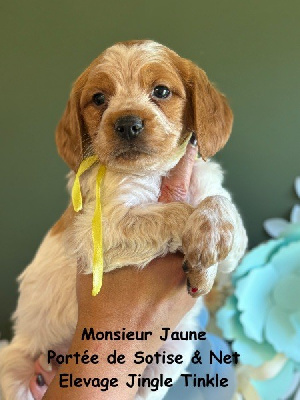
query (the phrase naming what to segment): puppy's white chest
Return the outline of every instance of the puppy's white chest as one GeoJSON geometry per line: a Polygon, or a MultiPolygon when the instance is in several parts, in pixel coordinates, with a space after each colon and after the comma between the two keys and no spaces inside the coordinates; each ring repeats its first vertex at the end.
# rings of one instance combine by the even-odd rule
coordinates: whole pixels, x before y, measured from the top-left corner
{"type": "Polygon", "coordinates": [[[156,203],[160,194],[161,178],[158,174],[146,176],[128,175],[107,170],[101,189],[101,201],[104,218],[109,218],[113,215],[126,212],[132,207],[143,204],[156,203]]]}
{"type": "MultiPolygon", "coordinates": [[[[153,257],[151,247],[151,241],[147,239],[146,230],[143,221],[150,218],[149,206],[156,204],[160,193],[161,175],[135,176],[107,170],[101,185],[100,193],[102,212],[102,226],[104,269],[107,271],[127,265],[135,265],[139,266],[146,265],[153,257]],[[137,216],[134,211],[140,209],[142,215],[137,216]]],[[[95,210],[95,178],[98,168],[94,168],[91,172],[82,182],[83,195],[84,199],[83,212],[76,216],[72,230],[71,242],[73,242],[72,250],[73,256],[82,260],[87,273],[92,271],[93,250],[92,233],[92,222],[95,210]]],[[[155,216],[150,217],[155,230],[154,222],[155,216]]],[[[155,254],[159,253],[158,249],[154,249],[155,254]]]]}

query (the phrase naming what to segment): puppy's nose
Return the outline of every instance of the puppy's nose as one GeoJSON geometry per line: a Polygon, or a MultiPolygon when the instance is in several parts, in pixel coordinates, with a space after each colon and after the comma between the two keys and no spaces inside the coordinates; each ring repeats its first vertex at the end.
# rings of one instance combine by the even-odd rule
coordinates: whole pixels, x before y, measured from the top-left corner
{"type": "Polygon", "coordinates": [[[115,131],[120,137],[125,139],[127,140],[131,140],[135,138],[141,133],[144,128],[143,122],[140,117],[135,116],[127,115],[129,116],[124,116],[119,118],[116,122],[114,127],[115,131]]]}

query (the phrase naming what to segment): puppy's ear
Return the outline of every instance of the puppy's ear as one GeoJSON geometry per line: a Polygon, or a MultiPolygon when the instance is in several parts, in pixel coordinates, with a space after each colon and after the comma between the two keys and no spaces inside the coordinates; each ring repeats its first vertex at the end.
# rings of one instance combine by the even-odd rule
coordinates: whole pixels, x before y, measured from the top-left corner
{"type": "Polygon", "coordinates": [[[78,108],[73,97],[71,92],[71,96],[68,102],[66,108],[56,130],[56,142],[59,154],[72,170],[76,171],[79,165],[82,158],[82,137],[81,133],[82,129],[78,108]]]}
{"type": "Polygon", "coordinates": [[[219,151],[226,143],[229,138],[232,129],[233,115],[224,95],[217,91],[209,81],[204,71],[190,61],[188,64],[188,76],[186,77],[187,97],[188,104],[187,111],[187,120],[188,128],[195,132],[198,142],[199,149],[201,156],[204,160],[211,157],[219,151]]]}
{"type": "Polygon", "coordinates": [[[80,110],[80,98],[83,87],[86,81],[86,73],[83,73],[74,84],[65,110],[61,119],[58,124],[55,135],[58,153],[72,170],[77,171],[78,168],[83,158],[83,144],[86,143],[87,135],[85,132],[83,119],[80,110]]]}

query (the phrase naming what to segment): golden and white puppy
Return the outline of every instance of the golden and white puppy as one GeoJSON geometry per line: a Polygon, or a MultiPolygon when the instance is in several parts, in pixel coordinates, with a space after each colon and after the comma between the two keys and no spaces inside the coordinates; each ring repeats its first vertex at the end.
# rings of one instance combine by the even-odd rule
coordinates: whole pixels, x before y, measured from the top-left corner
{"type": "MultiPolygon", "coordinates": [[[[115,44],[97,57],[75,82],[66,109],[57,129],[56,138],[59,154],[75,172],[85,156],[97,155],[99,162],[107,167],[101,190],[105,272],[127,265],[144,266],[156,257],[182,249],[186,258],[185,269],[192,285],[187,286],[191,295],[205,294],[211,289],[217,268],[228,272],[234,268],[245,251],[247,240],[241,219],[228,193],[222,186],[222,170],[216,163],[207,160],[226,144],[231,131],[232,113],[224,97],[212,86],[203,70],[165,47],[152,41],[133,41],[115,44]],[[162,178],[179,160],[184,152],[184,142],[191,132],[196,132],[201,158],[195,162],[187,202],[166,204],[158,203],[162,178]]],[[[71,340],[77,322],[76,285],[77,259],[86,273],[91,273],[93,252],[91,228],[95,202],[95,179],[98,167],[93,167],[81,177],[84,204],[83,211],[76,216],[70,206],[46,236],[33,261],[20,276],[20,298],[14,315],[15,335],[12,341],[0,354],[0,368],[2,395],[5,400],[28,400],[32,398],[27,386],[33,371],[34,360],[49,349],[67,347],[71,340]]],[[[191,330],[193,317],[201,305],[201,296],[195,307],[180,323],[178,330],[191,330]]],[[[154,392],[142,387],[136,397],[140,399],[162,399],[166,388],[154,392]]],[[[175,381],[186,365],[167,365],[167,375],[175,381]]],[[[179,351],[187,361],[193,348],[191,342],[181,342],[179,351]]],[[[145,376],[153,376],[164,372],[165,366],[156,365],[146,368],[145,376]]],[[[167,341],[162,350],[176,352],[176,344],[167,341]]],[[[70,176],[70,186],[75,178],[73,171],[70,176]]]]}

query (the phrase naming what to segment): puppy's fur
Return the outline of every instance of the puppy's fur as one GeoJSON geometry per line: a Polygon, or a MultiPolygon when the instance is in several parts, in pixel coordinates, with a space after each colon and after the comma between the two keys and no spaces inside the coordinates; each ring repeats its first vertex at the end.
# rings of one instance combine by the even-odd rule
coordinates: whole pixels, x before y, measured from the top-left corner
{"type": "MultiPolygon", "coordinates": [[[[154,258],[179,249],[184,251],[189,267],[187,271],[189,279],[197,282],[200,294],[206,294],[212,286],[217,270],[232,271],[245,251],[247,240],[241,219],[228,193],[222,186],[223,174],[218,164],[207,160],[226,144],[231,131],[232,114],[224,96],[211,85],[204,71],[167,48],[152,41],[133,41],[116,44],[97,57],[75,82],[65,111],[57,129],[56,138],[59,153],[73,171],[77,170],[84,157],[94,154],[108,168],[101,187],[102,204],[105,272],[130,264],[142,268],[154,258]],[[201,158],[195,162],[186,203],[156,203],[160,193],[161,180],[183,155],[182,144],[192,131],[196,133],[201,158]],[[127,115],[138,116],[143,122],[143,131],[133,140],[122,139],[115,130],[116,120],[127,115]],[[160,100],[153,95],[153,88],[159,85],[167,86],[171,92],[169,97],[160,100]],[[97,106],[93,101],[94,93],[105,94],[105,103],[97,106]]],[[[14,316],[15,335],[12,341],[0,354],[0,366],[2,395],[5,400],[26,400],[33,399],[28,389],[28,383],[33,372],[33,362],[40,354],[69,344],[75,329],[77,318],[75,285],[78,258],[86,274],[92,272],[92,257],[91,222],[94,210],[96,166],[85,172],[81,179],[84,202],[83,211],[76,216],[70,206],[44,239],[33,261],[20,276],[20,297],[14,316]]],[[[180,349],[176,349],[178,344],[167,342],[161,350],[180,352],[186,361],[193,348],[191,342],[180,342],[180,349]]],[[[200,297],[195,307],[180,323],[177,330],[193,330],[192,320],[202,305],[200,297]]],[[[166,388],[153,392],[141,387],[136,399],[162,399],[166,388]]],[[[167,375],[175,381],[186,365],[167,366],[167,375]]],[[[144,376],[153,376],[164,372],[165,366],[156,365],[147,367],[144,376]]],[[[70,172],[69,185],[73,182],[75,172],[70,172]]]]}

